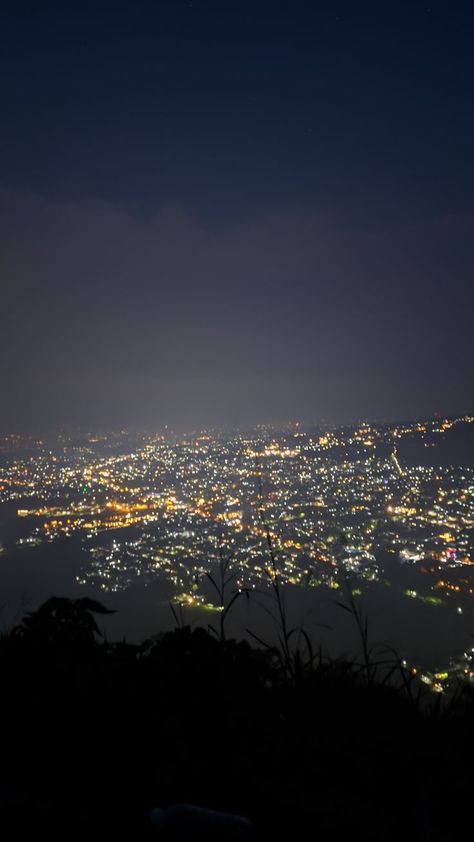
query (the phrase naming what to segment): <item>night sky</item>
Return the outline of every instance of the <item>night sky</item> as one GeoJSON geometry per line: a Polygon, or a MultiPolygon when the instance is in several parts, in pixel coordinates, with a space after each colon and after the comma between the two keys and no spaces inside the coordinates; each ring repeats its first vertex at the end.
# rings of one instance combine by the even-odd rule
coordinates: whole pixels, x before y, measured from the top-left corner
{"type": "Polygon", "coordinates": [[[159,428],[288,421],[346,423],[359,418],[392,419],[473,410],[474,209],[474,3],[424,1],[358,3],[245,0],[62,2],[3,2],[0,14],[0,261],[1,282],[0,383],[2,431],[35,431],[62,426],[159,428]]]}

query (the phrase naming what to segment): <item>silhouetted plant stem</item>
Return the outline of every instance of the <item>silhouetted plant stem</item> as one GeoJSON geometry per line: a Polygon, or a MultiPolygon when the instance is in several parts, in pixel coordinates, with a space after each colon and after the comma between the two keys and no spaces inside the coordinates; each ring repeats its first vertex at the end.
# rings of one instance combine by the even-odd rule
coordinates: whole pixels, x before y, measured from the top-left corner
{"type": "Polygon", "coordinates": [[[225,622],[232,607],[238,598],[244,594],[248,593],[247,589],[243,588],[231,591],[230,600],[228,594],[229,587],[238,575],[238,571],[229,572],[229,568],[236,552],[232,551],[228,556],[224,557],[222,551],[221,547],[219,552],[220,556],[218,568],[218,576],[216,577],[209,572],[204,573],[206,577],[211,583],[218,596],[220,609],[219,634],[213,626],[209,623],[209,628],[223,641],[226,639],[225,622]]]}
{"type": "Polygon", "coordinates": [[[259,481],[259,502],[258,511],[266,539],[270,560],[270,564],[264,568],[271,585],[277,612],[276,618],[272,612],[268,612],[277,625],[281,659],[283,667],[292,679],[295,673],[295,666],[289,642],[291,636],[295,630],[289,630],[287,620],[283,594],[281,588],[280,574],[270,528],[265,515],[263,503],[263,495],[262,474],[257,460],[257,470],[259,481]]]}

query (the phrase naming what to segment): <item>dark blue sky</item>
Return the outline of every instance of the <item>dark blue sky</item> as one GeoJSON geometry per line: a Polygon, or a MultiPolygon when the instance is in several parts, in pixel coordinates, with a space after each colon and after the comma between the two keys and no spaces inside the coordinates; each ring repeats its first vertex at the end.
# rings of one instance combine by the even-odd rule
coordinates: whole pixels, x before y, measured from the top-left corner
{"type": "Polygon", "coordinates": [[[390,418],[473,409],[472,364],[474,189],[474,5],[467,2],[379,3],[144,1],[2,4],[0,27],[0,264],[4,304],[0,343],[3,428],[37,428],[62,424],[178,426],[299,419],[345,421],[364,416],[390,418]]]}

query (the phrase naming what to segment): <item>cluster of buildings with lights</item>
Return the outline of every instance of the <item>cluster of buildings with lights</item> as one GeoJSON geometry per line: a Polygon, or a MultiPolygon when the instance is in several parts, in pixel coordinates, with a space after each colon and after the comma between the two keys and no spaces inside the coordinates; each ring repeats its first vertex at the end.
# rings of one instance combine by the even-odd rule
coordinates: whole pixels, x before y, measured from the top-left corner
{"type": "MultiPolygon", "coordinates": [[[[163,578],[175,597],[186,604],[207,604],[201,586],[204,575],[223,553],[231,553],[237,588],[256,588],[268,582],[268,537],[275,549],[281,581],[297,587],[338,587],[348,575],[359,590],[385,578],[385,560],[390,556],[415,582],[405,589],[405,596],[437,604],[449,603],[458,612],[472,610],[474,591],[474,468],[456,465],[445,467],[403,460],[403,444],[408,438],[421,454],[453,430],[470,427],[474,418],[465,416],[454,419],[434,419],[402,425],[366,425],[313,431],[294,426],[280,431],[268,427],[225,435],[208,432],[184,436],[109,434],[82,437],[63,436],[54,442],[30,441],[26,444],[18,437],[0,441],[0,507],[15,507],[18,546],[25,547],[79,536],[88,558],[78,578],[81,583],[113,591],[163,578]]],[[[470,671],[469,654],[461,669],[470,671]]]]}

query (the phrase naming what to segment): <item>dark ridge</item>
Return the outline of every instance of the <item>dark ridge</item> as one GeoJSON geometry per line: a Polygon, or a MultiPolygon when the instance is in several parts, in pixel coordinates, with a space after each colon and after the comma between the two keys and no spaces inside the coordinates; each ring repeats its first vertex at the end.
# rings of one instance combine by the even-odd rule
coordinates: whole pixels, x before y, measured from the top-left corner
{"type": "MultiPolygon", "coordinates": [[[[369,840],[424,839],[444,841],[460,837],[472,786],[471,755],[474,705],[469,687],[461,687],[448,703],[424,703],[410,680],[375,678],[355,662],[325,661],[320,655],[294,649],[291,672],[278,650],[221,638],[201,628],[183,626],[138,645],[100,640],[93,614],[107,610],[94,601],[53,598],[0,639],[1,704],[3,728],[0,785],[1,822],[5,839],[30,833],[66,838],[195,839],[214,836],[192,820],[184,832],[151,827],[150,810],[182,802],[249,818],[259,839],[302,838],[303,828],[310,828],[309,838],[341,837],[369,840]]],[[[241,838],[225,828],[218,831],[221,839],[241,838]]]]}

